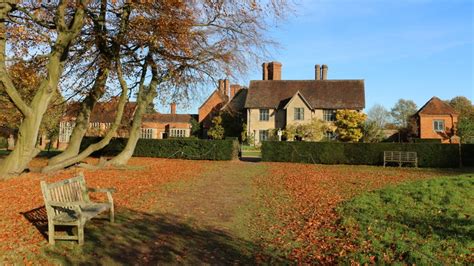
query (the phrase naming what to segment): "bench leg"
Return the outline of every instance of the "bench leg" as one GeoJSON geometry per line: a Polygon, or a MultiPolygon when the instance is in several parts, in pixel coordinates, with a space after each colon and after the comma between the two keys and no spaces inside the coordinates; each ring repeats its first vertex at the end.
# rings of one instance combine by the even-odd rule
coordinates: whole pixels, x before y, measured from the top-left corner
{"type": "Polygon", "coordinates": [[[116,222],[115,221],[114,206],[112,205],[110,209],[110,213],[109,214],[110,218],[110,222],[112,223],[116,222]]]}
{"type": "Polygon", "coordinates": [[[49,244],[51,245],[55,245],[54,231],[55,229],[54,224],[52,222],[48,221],[48,236],[49,244]]]}
{"type": "Polygon", "coordinates": [[[79,224],[78,227],[78,243],[79,245],[83,245],[84,243],[84,224],[79,224]]]}

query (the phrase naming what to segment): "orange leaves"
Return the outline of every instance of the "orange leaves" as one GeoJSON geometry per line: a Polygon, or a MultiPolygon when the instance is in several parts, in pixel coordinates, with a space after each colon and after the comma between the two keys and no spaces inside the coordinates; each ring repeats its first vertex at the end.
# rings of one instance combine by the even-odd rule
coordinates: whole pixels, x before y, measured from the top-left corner
{"type": "MultiPolygon", "coordinates": [[[[160,193],[161,186],[166,183],[179,180],[185,180],[197,176],[208,162],[202,161],[170,160],[150,158],[132,158],[129,163],[134,169],[126,170],[108,169],[97,171],[91,171],[79,169],[66,170],[46,177],[37,173],[28,173],[15,178],[0,182],[0,261],[5,261],[19,262],[23,256],[31,256],[39,253],[40,248],[46,246],[47,242],[37,229],[22,214],[44,205],[39,184],[41,179],[50,182],[70,178],[79,171],[84,172],[88,186],[93,187],[113,187],[117,190],[113,197],[119,210],[121,207],[149,212],[153,210],[157,197],[160,193]]],[[[35,168],[47,163],[45,159],[35,159],[32,164],[35,168]]],[[[92,198],[103,199],[101,193],[93,193],[92,198]]],[[[93,162],[97,159],[88,159],[89,162],[93,162]]]]}

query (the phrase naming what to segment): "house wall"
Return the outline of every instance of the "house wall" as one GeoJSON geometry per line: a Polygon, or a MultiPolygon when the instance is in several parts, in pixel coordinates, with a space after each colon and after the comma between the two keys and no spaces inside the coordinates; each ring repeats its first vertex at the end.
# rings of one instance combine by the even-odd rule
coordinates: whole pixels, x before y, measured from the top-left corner
{"type": "MultiPolygon", "coordinates": [[[[436,138],[441,139],[442,143],[451,143],[450,138],[452,133],[452,129],[458,121],[457,115],[420,115],[419,120],[419,137],[423,139],[430,138],[436,138]],[[445,126],[445,132],[436,132],[434,129],[434,120],[444,120],[445,126]]],[[[455,140],[454,143],[458,143],[455,140]]]]}
{"type": "Polygon", "coordinates": [[[191,124],[189,123],[171,123],[165,124],[167,123],[149,122],[142,122],[142,128],[151,128],[156,130],[153,130],[152,138],[155,139],[162,139],[163,133],[165,133],[169,134],[169,130],[173,128],[181,129],[185,129],[186,133],[185,137],[190,137],[191,129],[191,124]]]}
{"type": "Polygon", "coordinates": [[[198,115],[198,122],[203,124],[202,125],[203,129],[209,129],[212,125],[212,123],[213,113],[220,109],[223,106],[224,102],[223,100],[215,90],[213,93],[203,105],[199,108],[198,115]]]}
{"type": "Polygon", "coordinates": [[[286,111],[286,120],[288,125],[293,124],[306,124],[310,123],[314,115],[312,111],[308,107],[304,101],[299,97],[294,97],[288,104],[286,111]],[[304,120],[295,120],[294,117],[295,112],[295,108],[304,108],[304,120]]]}
{"type": "MultiPolygon", "coordinates": [[[[256,144],[260,143],[259,136],[259,130],[271,130],[276,128],[277,121],[277,117],[280,118],[285,118],[281,113],[277,115],[276,109],[269,109],[269,121],[260,121],[260,109],[247,109],[247,119],[248,133],[249,137],[252,133],[254,136],[256,144]]],[[[281,124],[280,120],[277,124],[281,124]]]]}

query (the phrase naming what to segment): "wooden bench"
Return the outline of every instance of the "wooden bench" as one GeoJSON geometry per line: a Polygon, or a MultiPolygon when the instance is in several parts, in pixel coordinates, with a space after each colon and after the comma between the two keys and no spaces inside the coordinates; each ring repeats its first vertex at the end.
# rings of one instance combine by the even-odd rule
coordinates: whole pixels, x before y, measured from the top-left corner
{"type": "Polygon", "coordinates": [[[70,240],[78,240],[79,245],[84,244],[84,226],[87,221],[97,216],[103,212],[109,211],[110,222],[114,222],[114,204],[112,196],[114,189],[99,189],[87,188],[85,181],[84,176],[81,172],[78,176],[65,180],[48,184],[44,181],[41,181],[41,186],[48,218],[48,236],[50,244],[55,244],[55,239],[70,240]],[[55,235],[55,225],[62,226],[72,226],[77,227],[77,235],[55,235]],[[98,192],[107,193],[108,202],[100,203],[91,201],[89,197],[89,192],[98,192]]]}
{"type": "Polygon", "coordinates": [[[413,163],[417,168],[418,164],[417,153],[415,152],[394,151],[384,151],[384,161],[383,166],[385,167],[387,162],[394,162],[399,164],[399,167],[401,167],[403,163],[413,163]]]}

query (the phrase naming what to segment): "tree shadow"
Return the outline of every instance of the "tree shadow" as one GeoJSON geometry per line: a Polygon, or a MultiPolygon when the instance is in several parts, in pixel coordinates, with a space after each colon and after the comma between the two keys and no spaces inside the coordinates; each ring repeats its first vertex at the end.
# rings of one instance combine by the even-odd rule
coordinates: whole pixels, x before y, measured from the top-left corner
{"type": "MultiPolygon", "coordinates": [[[[258,245],[248,240],[235,236],[228,232],[209,227],[200,227],[189,224],[183,218],[168,214],[158,213],[145,213],[129,209],[119,208],[115,223],[111,223],[104,219],[94,219],[85,224],[85,244],[81,247],[74,241],[57,241],[56,245],[47,247],[44,250],[46,256],[66,264],[138,264],[153,265],[165,263],[194,264],[255,264],[257,253],[259,258],[267,261],[288,262],[283,258],[279,258],[269,254],[262,254],[258,245]]],[[[46,238],[47,226],[46,213],[43,206],[23,214],[46,238]]]]}

